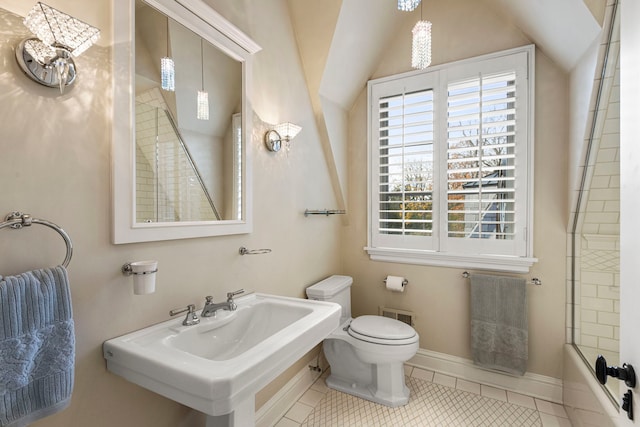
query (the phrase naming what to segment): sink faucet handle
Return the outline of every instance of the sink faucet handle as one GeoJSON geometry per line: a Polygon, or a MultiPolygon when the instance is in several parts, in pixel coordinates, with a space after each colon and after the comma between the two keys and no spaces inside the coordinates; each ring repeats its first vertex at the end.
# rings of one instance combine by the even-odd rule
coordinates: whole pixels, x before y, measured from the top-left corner
{"type": "Polygon", "coordinates": [[[169,312],[170,316],[174,316],[185,312],[191,313],[195,311],[195,305],[193,304],[189,304],[187,307],[183,308],[174,309],[169,312]]]}
{"type": "Polygon", "coordinates": [[[237,308],[237,306],[233,299],[233,297],[242,293],[244,293],[244,289],[239,289],[239,290],[227,293],[227,299],[228,309],[231,311],[235,311],[237,308]]]}
{"type": "Polygon", "coordinates": [[[227,299],[228,301],[232,301],[234,296],[244,293],[244,289],[239,289],[239,290],[227,293],[227,299]]]}
{"type": "Polygon", "coordinates": [[[195,304],[189,304],[186,308],[174,309],[169,312],[170,316],[174,316],[182,313],[187,312],[186,316],[182,324],[185,326],[189,326],[194,325],[199,323],[200,321],[195,311],[195,304]]]}

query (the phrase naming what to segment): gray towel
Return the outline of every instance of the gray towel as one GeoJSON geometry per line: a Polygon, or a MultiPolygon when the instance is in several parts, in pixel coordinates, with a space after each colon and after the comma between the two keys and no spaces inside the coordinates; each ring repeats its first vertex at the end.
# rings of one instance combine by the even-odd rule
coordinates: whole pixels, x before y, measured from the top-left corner
{"type": "Polygon", "coordinates": [[[53,268],[37,270],[10,277],[0,277],[0,427],[21,427],[65,408],[70,401],[74,377],[75,338],[70,293],[67,273],[63,266],[53,268]]]}
{"type": "Polygon", "coordinates": [[[483,367],[502,371],[522,376],[526,371],[528,356],[528,324],[527,317],[526,284],[524,279],[474,274],[471,278],[471,344],[474,363],[483,367]]]}

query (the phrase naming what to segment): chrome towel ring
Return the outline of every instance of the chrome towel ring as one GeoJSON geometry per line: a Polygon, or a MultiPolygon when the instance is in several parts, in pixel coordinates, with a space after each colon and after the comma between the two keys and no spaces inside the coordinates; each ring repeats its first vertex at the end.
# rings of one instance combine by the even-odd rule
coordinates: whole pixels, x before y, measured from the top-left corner
{"type": "Polygon", "coordinates": [[[73,250],[72,242],[68,234],[59,226],[51,222],[45,220],[33,218],[29,214],[25,214],[15,211],[6,216],[4,222],[0,223],[0,229],[7,227],[14,229],[19,229],[31,226],[32,223],[44,225],[58,232],[64,240],[66,245],[66,255],[62,264],[66,268],[69,264],[72,256],[73,250]]]}

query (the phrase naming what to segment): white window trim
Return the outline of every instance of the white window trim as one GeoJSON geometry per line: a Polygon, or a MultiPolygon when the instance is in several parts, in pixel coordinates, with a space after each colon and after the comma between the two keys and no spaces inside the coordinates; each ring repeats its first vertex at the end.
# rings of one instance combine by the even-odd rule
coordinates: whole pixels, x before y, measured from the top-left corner
{"type": "Polygon", "coordinates": [[[470,268],[482,270],[507,271],[517,273],[528,273],[530,268],[537,260],[533,255],[533,205],[534,183],[533,179],[534,161],[534,101],[535,87],[534,80],[535,66],[534,61],[535,45],[522,47],[480,56],[437,66],[431,67],[423,71],[414,71],[373,80],[368,82],[368,123],[367,127],[368,147],[368,246],[364,248],[368,253],[371,260],[389,262],[447,267],[470,268]],[[372,193],[374,154],[372,148],[372,120],[378,120],[372,116],[378,108],[371,103],[373,86],[380,83],[387,83],[435,72],[446,72],[447,69],[467,64],[475,64],[483,61],[517,54],[525,51],[527,55],[527,83],[528,87],[526,124],[527,128],[527,143],[526,154],[528,167],[526,172],[527,178],[525,220],[526,227],[523,234],[526,241],[525,256],[495,255],[461,254],[453,252],[441,252],[428,249],[411,249],[384,247],[377,247],[373,246],[373,224],[378,221],[374,214],[376,210],[374,205],[378,200],[373,198],[372,193]]]}

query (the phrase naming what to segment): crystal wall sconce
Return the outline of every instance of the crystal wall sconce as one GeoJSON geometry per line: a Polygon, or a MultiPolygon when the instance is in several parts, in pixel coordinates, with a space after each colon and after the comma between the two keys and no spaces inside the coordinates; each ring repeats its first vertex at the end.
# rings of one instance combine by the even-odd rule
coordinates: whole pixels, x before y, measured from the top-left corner
{"type": "Polygon", "coordinates": [[[266,132],[265,137],[265,144],[270,151],[277,152],[282,148],[282,141],[286,143],[287,151],[290,147],[289,142],[303,129],[299,126],[289,122],[285,122],[277,125],[273,129],[266,132]]]}
{"type": "Polygon", "coordinates": [[[38,2],[25,17],[24,24],[35,36],[22,40],[17,46],[15,51],[18,64],[28,77],[40,84],[50,87],[58,87],[62,94],[66,86],[72,85],[75,80],[77,72],[73,57],[77,57],[96,42],[101,37],[98,29],[45,4],[38,2]]]}

